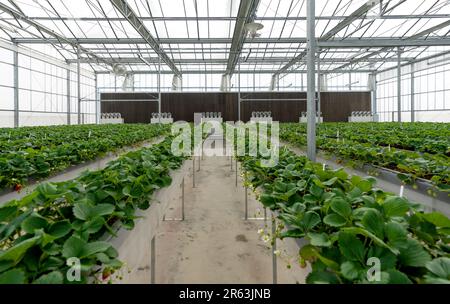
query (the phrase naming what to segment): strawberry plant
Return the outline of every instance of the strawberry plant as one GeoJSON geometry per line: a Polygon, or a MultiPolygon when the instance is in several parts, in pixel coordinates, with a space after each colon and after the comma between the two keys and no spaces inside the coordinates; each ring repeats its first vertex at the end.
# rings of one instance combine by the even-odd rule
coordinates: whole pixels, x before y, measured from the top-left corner
{"type": "Polygon", "coordinates": [[[72,283],[67,280],[66,274],[69,269],[68,260],[76,257],[81,263],[81,280],[75,283],[86,283],[96,277],[108,278],[123,265],[117,258],[118,254],[109,242],[99,240],[106,234],[115,235],[115,231],[120,227],[127,229],[133,229],[136,217],[135,213],[137,209],[147,209],[150,205],[150,197],[153,192],[171,183],[170,170],[178,168],[185,158],[174,156],[171,152],[171,139],[166,139],[163,143],[128,153],[111,162],[102,170],[85,172],[78,178],[64,182],[40,184],[33,192],[18,201],[12,201],[0,208],[0,283],[72,283]]]}
{"type": "Polygon", "coordinates": [[[10,187],[17,191],[30,179],[41,179],[70,166],[94,159],[118,148],[134,144],[150,139],[159,135],[164,135],[169,130],[168,126],[136,124],[138,125],[85,125],[38,127],[28,127],[12,129],[5,128],[0,130],[0,189],[10,187]]]}
{"type": "Polygon", "coordinates": [[[310,162],[307,158],[298,156],[285,148],[280,151],[280,157],[278,165],[274,167],[262,167],[258,158],[246,156],[239,158],[245,171],[246,183],[262,190],[259,199],[263,205],[277,213],[285,228],[277,237],[282,238],[305,238],[310,242],[299,250],[299,265],[310,263],[312,269],[307,278],[306,283],[379,283],[400,284],[423,283],[450,283],[450,245],[450,219],[438,212],[424,213],[419,206],[404,198],[393,195],[376,188],[376,179],[369,177],[349,176],[343,169],[335,170],[324,169],[321,164],[310,162]],[[379,261],[379,277],[374,280],[367,276],[373,260],[379,261]]]}
{"type": "MultiPolygon", "coordinates": [[[[365,142],[353,141],[351,136],[342,135],[341,130],[339,133],[339,138],[336,138],[337,132],[333,125],[321,124],[319,127],[319,134],[317,138],[317,147],[341,159],[369,164],[397,171],[399,177],[404,183],[411,184],[418,178],[429,180],[439,191],[446,192],[450,191],[450,159],[447,155],[441,154],[433,154],[397,149],[386,145],[380,146],[365,142]],[[322,129],[328,130],[327,128],[331,128],[332,132],[327,135],[327,130],[324,135],[322,129]],[[334,138],[329,136],[334,133],[334,138]]],[[[306,146],[306,141],[305,126],[300,124],[282,124],[280,127],[280,138],[288,142],[300,146],[306,146]]],[[[349,126],[342,127],[349,132],[353,130],[357,133],[356,129],[361,125],[361,129],[371,127],[375,130],[371,134],[376,134],[377,124],[348,124],[349,126]]],[[[448,138],[441,142],[449,143],[448,138]]],[[[449,132],[442,131],[445,135],[449,132]]]]}

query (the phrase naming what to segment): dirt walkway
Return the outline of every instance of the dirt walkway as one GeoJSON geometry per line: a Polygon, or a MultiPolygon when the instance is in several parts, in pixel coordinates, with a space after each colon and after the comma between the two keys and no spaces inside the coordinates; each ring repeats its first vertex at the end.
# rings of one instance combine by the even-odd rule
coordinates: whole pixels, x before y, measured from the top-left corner
{"type": "MultiPolygon", "coordinates": [[[[272,250],[265,245],[258,233],[258,229],[264,228],[264,221],[243,221],[244,211],[244,190],[239,177],[238,187],[235,186],[235,165],[232,172],[230,166],[230,157],[205,157],[201,162],[201,170],[196,173],[196,188],[192,188],[192,175],[186,179],[185,195],[186,209],[186,220],[182,222],[163,222],[157,237],[156,274],[156,283],[272,283],[272,250]]],[[[299,267],[297,263],[292,263],[292,268],[288,269],[284,260],[287,256],[295,261],[297,248],[293,244],[282,242],[278,247],[283,252],[284,258],[278,258],[278,283],[295,283],[304,281],[306,270],[299,267]]],[[[249,216],[253,217],[261,205],[249,193],[249,216]]],[[[173,209],[168,212],[167,217],[180,216],[181,206],[172,206],[173,209]]]]}

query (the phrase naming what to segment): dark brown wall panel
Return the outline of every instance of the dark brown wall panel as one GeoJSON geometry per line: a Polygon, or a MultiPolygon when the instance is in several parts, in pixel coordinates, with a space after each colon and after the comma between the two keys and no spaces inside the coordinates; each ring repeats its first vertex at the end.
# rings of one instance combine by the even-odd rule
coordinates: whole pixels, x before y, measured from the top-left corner
{"type": "Polygon", "coordinates": [[[162,112],[170,112],[175,120],[193,121],[193,114],[196,112],[221,112],[224,119],[224,121],[237,120],[237,94],[233,93],[192,93],[184,92],[182,93],[163,93],[161,97],[162,101],[162,112]]]}
{"type": "Polygon", "coordinates": [[[158,112],[158,106],[157,101],[151,100],[156,98],[158,94],[141,93],[101,93],[101,113],[120,113],[125,123],[149,123],[151,118],[151,113],[158,112]]]}
{"type": "MultiPolygon", "coordinates": [[[[195,93],[183,92],[181,93],[161,93],[162,104],[161,108],[162,112],[171,112],[174,120],[193,121],[193,112],[221,112],[225,121],[236,121],[238,117],[238,93],[195,93]]],[[[241,119],[249,122],[252,111],[271,111],[274,120],[282,122],[298,122],[300,114],[306,110],[306,92],[260,92],[256,93],[241,93],[241,119]]],[[[151,101],[158,95],[147,93],[101,93],[101,112],[120,112],[126,123],[148,123],[152,112],[158,112],[158,106],[156,101],[151,101]]],[[[325,122],[340,121],[347,121],[351,111],[370,111],[371,103],[371,97],[370,92],[322,92],[321,97],[321,109],[325,122]]]]}
{"type": "Polygon", "coordinates": [[[272,112],[273,120],[283,122],[298,122],[301,111],[306,111],[306,92],[259,92],[257,93],[241,93],[241,117],[243,121],[249,121],[253,111],[268,111],[272,112]],[[246,99],[257,99],[255,100],[244,100],[246,99]]]}
{"type": "Polygon", "coordinates": [[[344,121],[347,122],[350,115],[352,111],[371,111],[371,96],[370,92],[322,92],[321,95],[321,109],[325,122],[340,122],[344,121]]]}

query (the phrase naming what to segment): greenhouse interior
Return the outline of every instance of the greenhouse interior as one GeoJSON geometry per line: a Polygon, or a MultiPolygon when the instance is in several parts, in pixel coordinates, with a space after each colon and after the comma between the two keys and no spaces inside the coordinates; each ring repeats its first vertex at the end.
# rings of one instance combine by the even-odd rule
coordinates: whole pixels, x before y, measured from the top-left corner
{"type": "MultiPolygon", "coordinates": [[[[0,284],[269,284],[450,284],[450,2],[445,0],[218,0],[0,0],[0,284]]],[[[231,299],[267,299],[267,290],[246,289],[231,293],[231,299]]],[[[193,291],[192,298],[218,297],[193,291]]],[[[179,298],[191,296],[186,290],[179,298]]]]}

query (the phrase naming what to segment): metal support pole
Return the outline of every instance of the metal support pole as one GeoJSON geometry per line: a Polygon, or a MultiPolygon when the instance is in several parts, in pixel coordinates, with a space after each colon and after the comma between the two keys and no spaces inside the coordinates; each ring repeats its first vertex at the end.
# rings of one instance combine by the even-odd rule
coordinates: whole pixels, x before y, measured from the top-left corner
{"type": "Polygon", "coordinates": [[[13,62],[14,76],[14,126],[15,128],[19,127],[19,78],[18,57],[18,53],[17,44],[15,44],[16,47],[13,52],[13,57],[14,64],[13,62]]]}
{"type": "Polygon", "coordinates": [[[377,90],[376,73],[372,74],[371,79],[372,101],[372,114],[374,118],[376,117],[377,109],[377,90]]]}
{"type": "Polygon", "coordinates": [[[192,169],[193,173],[193,186],[191,187],[195,188],[195,154],[192,159],[193,161],[192,169]]]}
{"type": "Polygon", "coordinates": [[[151,272],[151,284],[155,284],[156,282],[156,268],[155,270],[156,264],[156,236],[153,236],[152,240],[151,241],[151,249],[150,247],[151,255],[151,266],[150,264],[151,272]]]}
{"type": "Polygon", "coordinates": [[[253,73],[253,91],[255,91],[255,73],[253,73]]]}
{"type": "Polygon", "coordinates": [[[247,220],[248,220],[248,188],[245,184],[244,188],[245,186],[245,210],[244,215],[245,213],[244,219],[247,220]]]}
{"type": "Polygon", "coordinates": [[[238,57],[238,121],[241,121],[241,97],[240,82],[241,84],[240,77],[240,54],[238,57]]]}
{"type": "Polygon", "coordinates": [[[312,161],[316,161],[316,125],[315,120],[316,116],[315,95],[315,63],[314,65],[316,44],[315,37],[315,4],[314,0],[307,0],[307,88],[307,152],[308,158],[312,161]]]}
{"type": "Polygon", "coordinates": [[[157,78],[158,90],[158,122],[161,123],[161,59],[162,58],[158,57],[158,74],[157,78]]]}
{"type": "Polygon", "coordinates": [[[304,91],[303,74],[304,73],[300,74],[301,84],[301,91],[304,91]]]}
{"type": "Polygon", "coordinates": [[[348,75],[349,87],[349,91],[353,90],[352,89],[352,81],[351,72],[349,72],[348,75]]]}
{"type": "Polygon", "coordinates": [[[397,60],[398,58],[397,65],[397,112],[398,118],[397,116],[398,122],[399,122],[403,121],[401,119],[401,49],[402,48],[398,47],[397,52],[397,60]]]}
{"type": "Polygon", "coordinates": [[[415,65],[413,62],[411,65],[411,89],[410,87],[411,93],[411,122],[415,122],[415,65]]]}
{"type": "Polygon", "coordinates": [[[181,218],[183,222],[185,219],[185,191],[184,182],[184,178],[183,176],[182,183],[182,216],[181,218]]]}
{"type": "Polygon", "coordinates": [[[237,158],[235,161],[235,185],[237,188],[238,182],[238,171],[237,158]]]}
{"type": "Polygon", "coordinates": [[[99,111],[100,105],[99,101],[98,86],[98,76],[99,75],[95,74],[95,124],[99,124],[99,111]]]}
{"type": "MultiPolygon", "coordinates": [[[[276,236],[276,220],[272,213],[272,235],[273,239],[272,254],[272,258],[273,278],[273,284],[277,284],[277,257],[275,253],[276,249],[277,251],[276,236]]],[[[310,1],[312,0],[307,0],[310,1]]]]}
{"type": "Polygon", "coordinates": [[[80,48],[78,45],[77,50],[77,91],[78,105],[78,109],[77,114],[78,112],[78,116],[77,120],[78,124],[81,124],[81,86],[80,61],[80,48]]]}
{"type": "Polygon", "coordinates": [[[320,60],[320,48],[317,53],[317,68],[318,74],[317,79],[318,77],[317,90],[317,115],[318,123],[320,123],[321,109],[321,79],[320,60]]]}
{"type": "Polygon", "coordinates": [[[70,64],[69,67],[67,70],[67,77],[66,82],[67,80],[66,86],[67,84],[67,124],[70,125],[71,125],[71,75],[70,64]]]}

